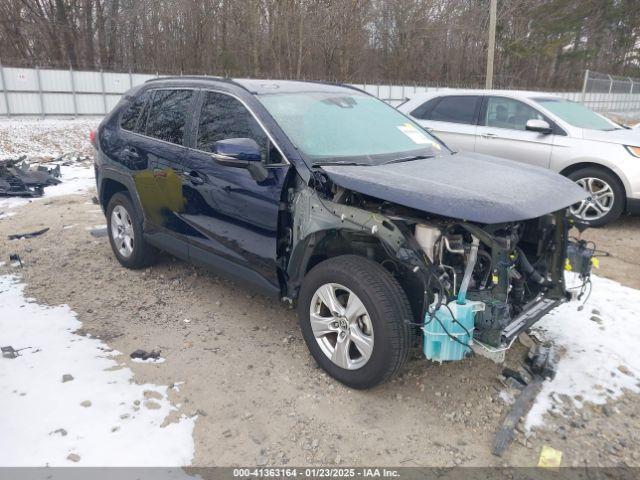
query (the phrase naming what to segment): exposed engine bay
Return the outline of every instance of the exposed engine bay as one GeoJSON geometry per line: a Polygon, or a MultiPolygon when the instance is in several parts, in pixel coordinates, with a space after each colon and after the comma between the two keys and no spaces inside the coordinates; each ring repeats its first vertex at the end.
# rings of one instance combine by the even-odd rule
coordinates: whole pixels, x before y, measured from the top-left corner
{"type": "Polygon", "coordinates": [[[571,299],[573,293],[565,288],[564,272],[574,265],[584,283],[582,293],[588,285],[593,251],[586,243],[571,240],[568,233],[571,222],[565,208],[533,219],[495,224],[483,224],[431,214],[342,188],[328,182],[318,181],[312,189],[303,184],[290,191],[294,227],[291,233],[292,255],[297,255],[295,246],[310,238],[316,255],[331,255],[345,248],[360,250],[361,254],[373,259],[392,272],[410,295],[415,318],[413,324],[423,337],[423,347],[427,358],[438,361],[463,359],[472,349],[497,361],[518,335],[559,304],[571,299]]]}

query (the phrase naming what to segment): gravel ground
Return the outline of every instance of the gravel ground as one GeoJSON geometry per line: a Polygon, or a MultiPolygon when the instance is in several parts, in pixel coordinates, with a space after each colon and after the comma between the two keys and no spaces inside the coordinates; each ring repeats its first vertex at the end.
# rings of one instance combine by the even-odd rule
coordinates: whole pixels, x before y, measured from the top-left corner
{"type": "MultiPolygon", "coordinates": [[[[576,409],[569,398],[560,407],[561,414],[549,417],[546,428],[536,430],[527,438],[521,431],[502,460],[490,454],[491,439],[508,407],[501,398],[500,367],[480,357],[440,366],[418,358],[411,359],[400,378],[371,391],[355,391],[336,383],[315,366],[301,337],[294,312],[280,302],[251,294],[247,289],[167,256],[147,270],[132,271],[121,268],[112,254],[107,239],[91,237],[89,229],[105,223],[101,210],[90,201],[95,192],[35,201],[19,209],[17,215],[0,220],[0,247],[4,255],[18,252],[26,266],[19,271],[27,285],[26,294],[46,304],[69,303],[83,323],[83,333],[91,333],[126,355],[137,349],[160,349],[166,362],[159,364],[138,364],[123,355],[120,360],[134,370],[137,383],[179,384],[179,391],[171,390],[170,399],[181,407],[174,414],[198,414],[195,430],[195,466],[251,464],[286,465],[347,465],[436,466],[536,465],[543,444],[564,451],[563,465],[640,465],[640,409],[637,396],[629,393],[606,405],[576,409]],[[52,229],[38,238],[8,241],[7,234],[37,230],[46,226],[52,229]]],[[[625,218],[607,228],[586,233],[613,256],[603,260],[599,274],[640,289],[637,248],[640,231],[640,218],[625,218]]],[[[507,365],[517,366],[527,350],[517,343],[507,356],[507,365]]],[[[15,272],[7,263],[0,273],[15,272]]]]}

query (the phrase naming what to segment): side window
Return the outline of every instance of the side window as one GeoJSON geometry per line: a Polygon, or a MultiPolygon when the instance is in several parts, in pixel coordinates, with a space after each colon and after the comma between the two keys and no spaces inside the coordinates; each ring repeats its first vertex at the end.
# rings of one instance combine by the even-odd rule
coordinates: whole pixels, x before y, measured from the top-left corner
{"type": "Polygon", "coordinates": [[[437,97],[429,100],[425,102],[412,111],[411,111],[410,115],[418,119],[429,119],[429,116],[434,106],[440,101],[441,97],[437,97]]]}
{"type": "Polygon", "coordinates": [[[544,120],[544,117],[538,111],[522,102],[514,99],[502,97],[488,97],[487,106],[485,116],[483,123],[485,126],[492,127],[505,128],[517,130],[526,130],[526,124],[529,119],[539,119],[544,120]]]}
{"type": "Polygon", "coordinates": [[[153,96],[149,113],[146,130],[146,135],[179,145],[183,144],[187,117],[193,94],[192,90],[156,90],[153,96]]]}
{"type": "Polygon", "coordinates": [[[439,121],[466,124],[475,124],[480,103],[482,97],[476,96],[445,96],[434,106],[429,115],[428,118],[435,121],[439,121]]]}
{"type": "Polygon", "coordinates": [[[141,121],[142,114],[148,110],[145,107],[150,96],[150,92],[148,90],[133,100],[122,114],[120,124],[121,128],[125,130],[136,132],[144,131],[144,121],[141,121]]]}
{"type": "Polygon", "coordinates": [[[267,135],[252,115],[242,103],[234,97],[224,94],[213,92],[206,92],[200,115],[197,137],[197,149],[209,152],[213,151],[214,143],[220,140],[235,138],[251,138],[260,146],[263,160],[268,163],[281,163],[282,159],[277,149],[272,146],[267,135]]]}

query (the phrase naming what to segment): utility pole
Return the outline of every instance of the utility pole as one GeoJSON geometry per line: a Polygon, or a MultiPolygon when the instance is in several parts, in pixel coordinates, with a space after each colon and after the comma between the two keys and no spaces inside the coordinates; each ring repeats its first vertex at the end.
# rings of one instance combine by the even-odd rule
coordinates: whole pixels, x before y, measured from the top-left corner
{"type": "Polygon", "coordinates": [[[497,9],[497,0],[490,0],[490,12],[489,35],[487,62],[486,80],[485,89],[493,89],[493,84],[494,56],[495,50],[496,23],[497,9]]]}

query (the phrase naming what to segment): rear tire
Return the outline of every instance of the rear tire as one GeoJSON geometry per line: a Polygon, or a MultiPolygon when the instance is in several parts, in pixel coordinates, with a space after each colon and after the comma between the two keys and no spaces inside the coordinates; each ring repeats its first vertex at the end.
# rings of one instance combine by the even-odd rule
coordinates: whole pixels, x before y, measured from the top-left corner
{"type": "Polygon", "coordinates": [[[314,359],[328,374],[345,385],[357,389],[371,388],[389,379],[401,369],[407,358],[411,343],[411,324],[413,318],[406,294],[392,275],[380,265],[369,259],[353,255],[343,255],[325,261],[315,266],[305,277],[298,300],[298,314],[303,337],[314,359]],[[336,360],[340,335],[344,335],[347,353],[344,361],[336,360]],[[328,297],[333,290],[333,301],[338,300],[333,313],[321,299],[328,297]]]}
{"type": "Polygon", "coordinates": [[[123,192],[118,192],[111,197],[106,210],[108,236],[113,251],[117,259],[122,266],[132,269],[139,269],[149,266],[155,262],[157,252],[155,248],[145,242],[143,236],[142,221],[138,216],[129,195],[123,192]]]}
{"type": "Polygon", "coordinates": [[[573,217],[594,227],[600,227],[617,219],[623,213],[626,199],[624,188],[618,178],[602,168],[594,167],[585,167],[570,173],[567,177],[577,183],[594,198],[590,201],[584,201],[571,207],[570,211],[573,217]]]}

